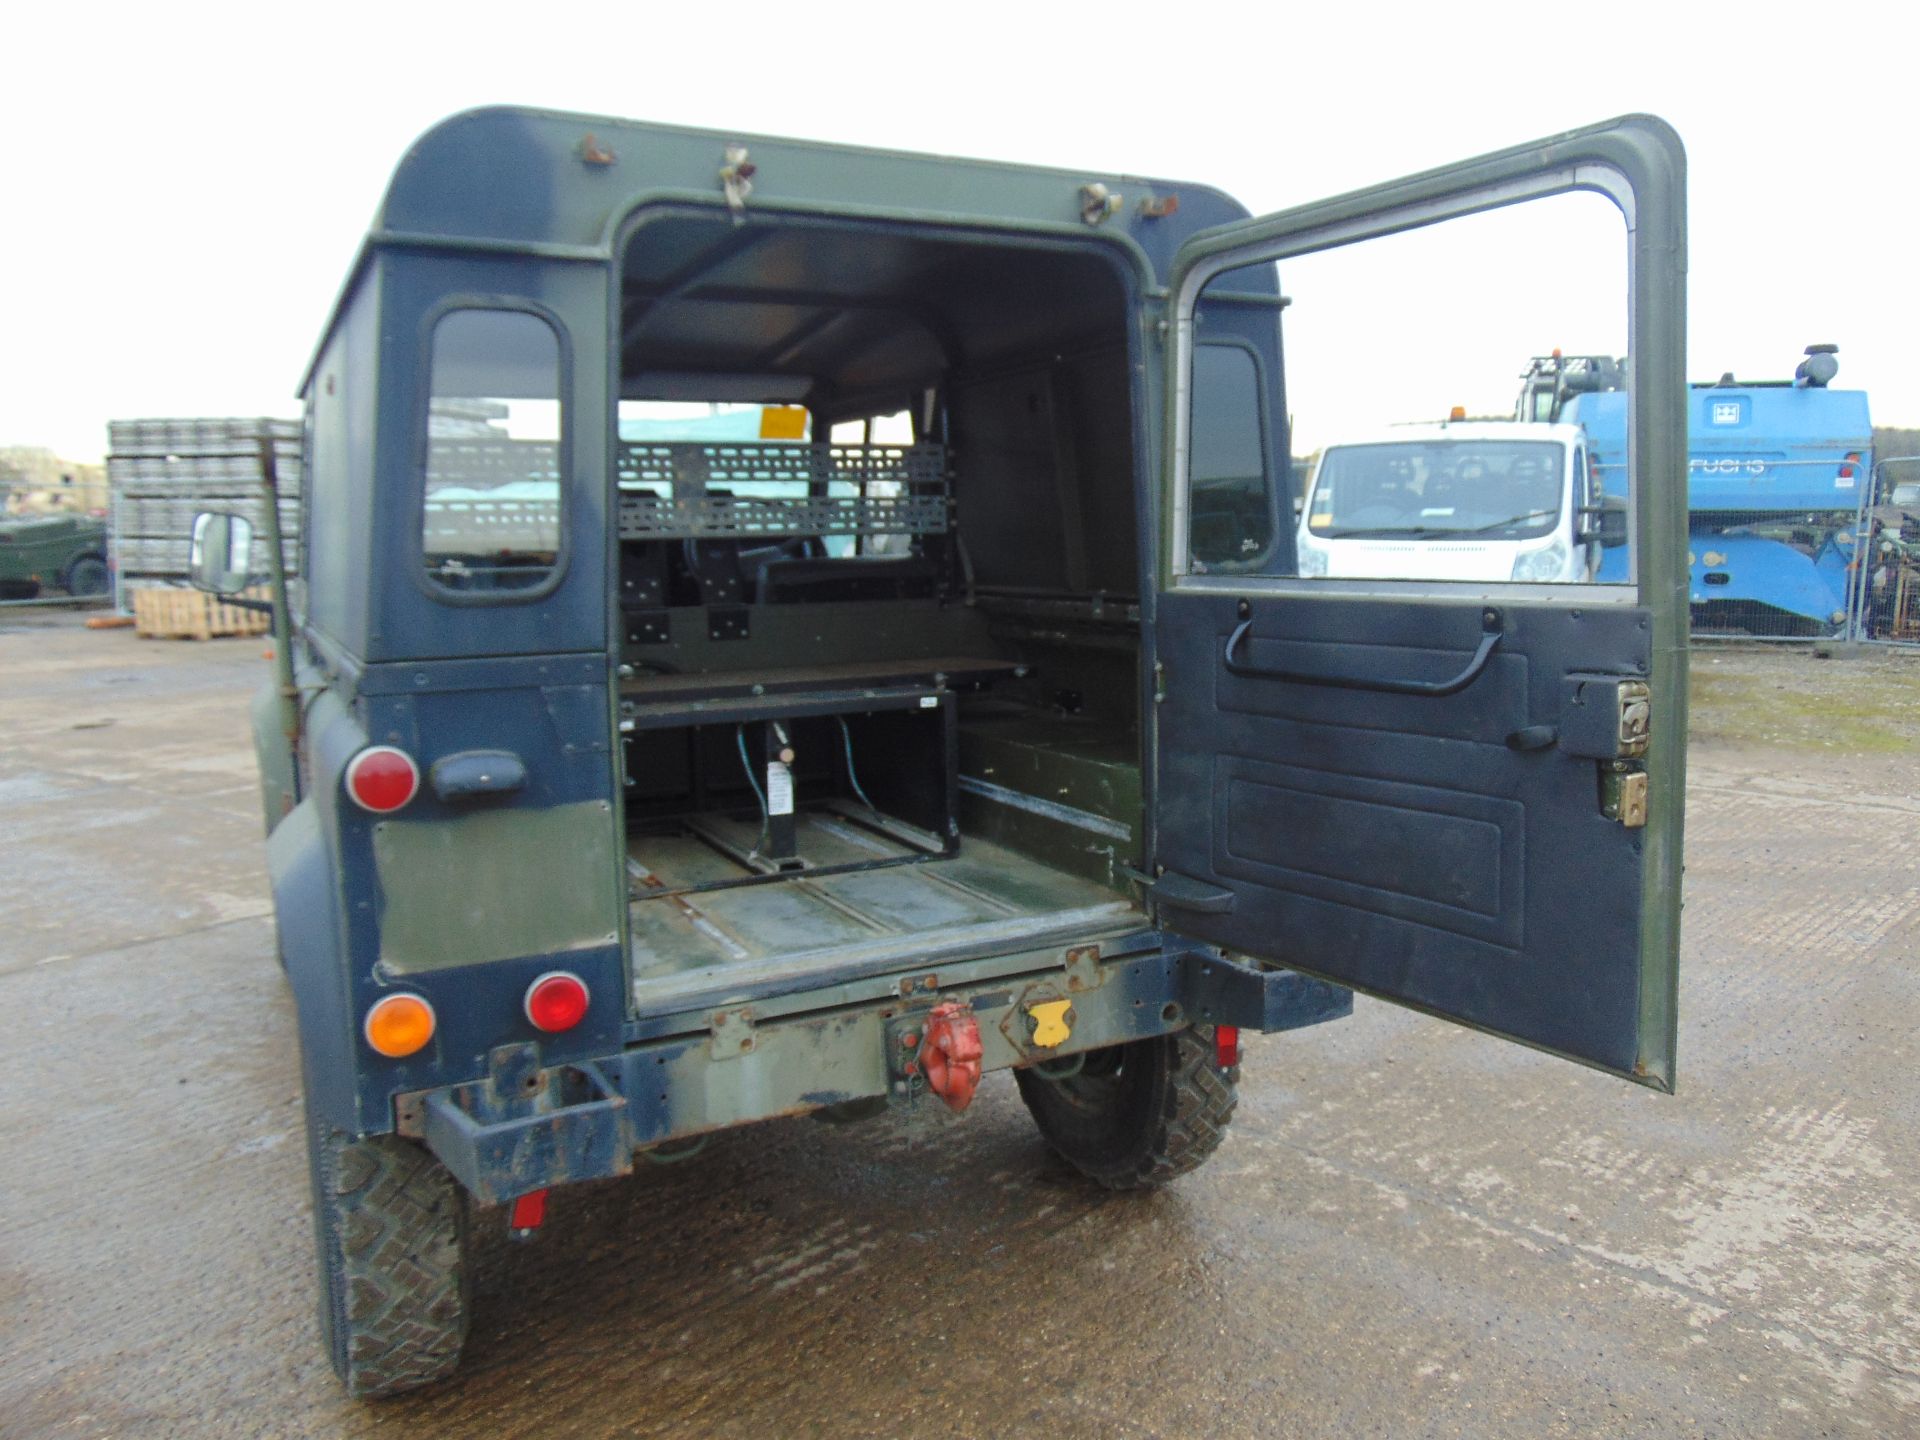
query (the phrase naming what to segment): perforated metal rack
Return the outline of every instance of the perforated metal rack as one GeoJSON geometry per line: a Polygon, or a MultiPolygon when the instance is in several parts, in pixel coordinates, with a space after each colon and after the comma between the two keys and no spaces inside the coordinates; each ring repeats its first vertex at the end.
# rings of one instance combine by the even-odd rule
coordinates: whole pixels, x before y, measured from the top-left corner
{"type": "Polygon", "coordinates": [[[784,443],[627,443],[619,447],[620,537],[626,539],[863,534],[943,534],[949,526],[949,480],[945,447],[933,443],[905,446],[784,443]]]}

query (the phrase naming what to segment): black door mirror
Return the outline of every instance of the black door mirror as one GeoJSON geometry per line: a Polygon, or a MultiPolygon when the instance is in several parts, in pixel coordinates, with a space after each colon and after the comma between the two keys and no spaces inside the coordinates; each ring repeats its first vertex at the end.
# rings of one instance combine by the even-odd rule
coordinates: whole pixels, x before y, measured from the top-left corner
{"type": "Polygon", "coordinates": [[[1628,543],[1627,508],[1624,497],[1607,496],[1602,498],[1598,505],[1583,507],[1580,512],[1582,520],[1579,542],[1584,543],[1598,542],[1606,549],[1618,548],[1628,543]]]}
{"type": "Polygon", "coordinates": [[[233,595],[247,588],[250,578],[253,529],[250,521],[238,515],[222,512],[203,512],[196,516],[192,530],[188,577],[196,588],[223,596],[233,595]]]}

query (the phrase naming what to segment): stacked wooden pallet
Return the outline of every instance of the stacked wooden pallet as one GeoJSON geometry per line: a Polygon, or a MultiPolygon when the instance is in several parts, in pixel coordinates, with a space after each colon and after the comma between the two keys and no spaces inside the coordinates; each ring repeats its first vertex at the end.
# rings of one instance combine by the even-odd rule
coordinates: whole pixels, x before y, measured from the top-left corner
{"type": "MultiPolygon", "coordinates": [[[[270,629],[270,617],[266,612],[247,609],[226,602],[221,598],[193,589],[146,585],[126,592],[133,611],[136,633],[143,638],[181,638],[206,640],[216,637],[258,635],[270,629]]],[[[243,592],[245,598],[265,600],[271,597],[263,586],[243,592]]]]}

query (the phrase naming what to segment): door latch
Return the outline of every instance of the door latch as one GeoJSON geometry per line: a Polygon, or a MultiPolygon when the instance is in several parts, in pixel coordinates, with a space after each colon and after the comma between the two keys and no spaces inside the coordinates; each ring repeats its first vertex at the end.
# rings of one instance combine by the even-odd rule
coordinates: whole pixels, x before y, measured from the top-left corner
{"type": "Polygon", "coordinates": [[[1645,679],[1573,675],[1567,679],[1560,729],[1559,745],[1565,753],[1603,760],[1634,758],[1646,755],[1650,738],[1651,690],[1645,679]]]}
{"type": "Polygon", "coordinates": [[[1642,828],[1647,824],[1649,800],[1649,777],[1646,771],[1629,768],[1625,762],[1614,762],[1613,766],[1602,767],[1600,783],[1600,809],[1605,817],[1616,821],[1625,828],[1642,828]]]}

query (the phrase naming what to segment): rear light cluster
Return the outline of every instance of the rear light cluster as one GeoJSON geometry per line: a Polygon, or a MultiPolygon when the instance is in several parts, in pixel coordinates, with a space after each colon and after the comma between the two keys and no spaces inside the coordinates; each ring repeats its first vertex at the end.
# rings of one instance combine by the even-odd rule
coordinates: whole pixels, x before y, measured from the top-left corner
{"type": "Polygon", "coordinates": [[[586,1016],[590,1001],[589,987],[576,975],[565,971],[550,971],[536,978],[526,990],[523,1004],[527,1018],[534,1027],[544,1032],[554,1033],[572,1029],[586,1016]]]}
{"type": "Polygon", "coordinates": [[[419,767],[405,752],[390,746],[373,746],[359,752],[347,765],[344,778],[347,794],[363,809],[376,814],[386,814],[399,810],[413,799],[421,785],[419,767]]]}
{"type": "Polygon", "coordinates": [[[1862,461],[1862,455],[1858,452],[1848,452],[1838,472],[1840,479],[1850,479],[1855,476],[1856,468],[1862,461]]]}
{"type": "MultiPolygon", "coordinates": [[[[345,768],[344,785],[352,801],[371,814],[389,814],[406,806],[420,788],[420,769],[411,757],[393,746],[376,745],[358,752],[345,768]]],[[[385,996],[368,1009],[362,1029],[369,1046],[383,1056],[396,1059],[416,1054],[432,1040],[437,1023],[432,1005],[421,995],[403,992],[385,996]]],[[[584,981],[573,972],[556,970],[536,976],[523,996],[523,1009],[528,1022],[544,1033],[559,1033],[576,1027],[585,1017],[590,1005],[590,992],[584,981]]]]}
{"type": "MultiPolygon", "coordinates": [[[[362,1031],[369,1046],[381,1056],[397,1060],[420,1052],[433,1038],[437,1024],[436,1013],[427,998],[411,992],[398,992],[384,996],[367,1010],[362,1031]]],[[[590,1006],[590,990],[579,976],[569,971],[549,971],[537,977],[524,993],[523,1008],[528,1022],[544,1033],[560,1033],[574,1028],[584,1019],[590,1006]]]]}
{"type": "Polygon", "coordinates": [[[432,1039],[437,1022],[433,1006],[422,996],[405,992],[387,995],[375,1003],[366,1014],[363,1029],[368,1044],[379,1054],[394,1059],[407,1057],[423,1049],[432,1039]]]}

